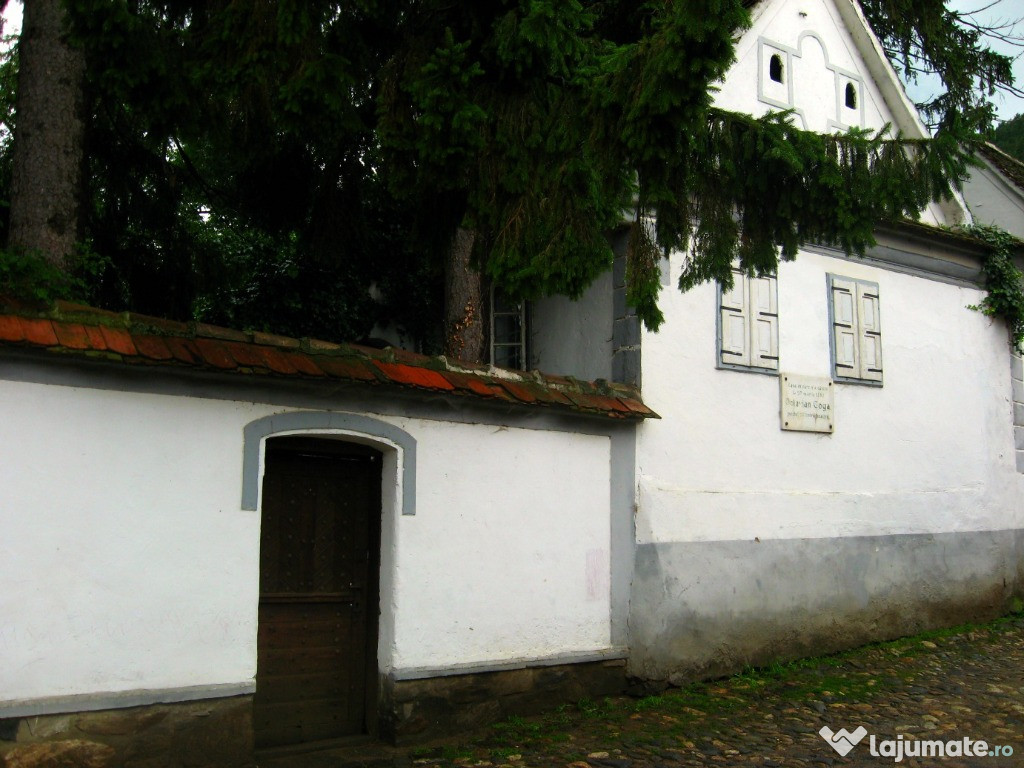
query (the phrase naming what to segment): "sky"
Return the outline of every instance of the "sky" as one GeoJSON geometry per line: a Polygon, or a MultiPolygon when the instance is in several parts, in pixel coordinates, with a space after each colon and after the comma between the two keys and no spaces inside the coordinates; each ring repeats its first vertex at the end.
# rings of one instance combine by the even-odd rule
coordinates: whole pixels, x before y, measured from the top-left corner
{"type": "MultiPolygon", "coordinates": [[[[1008,21],[1016,21],[1015,26],[1011,33],[1024,39],[1024,0],[948,0],[947,7],[962,13],[971,13],[979,23],[992,25],[1008,21]]],[[[1006,120],[1024,112],[1024,98],[999,92],[994,98],[999,119],[1006,120]]],[[[1014,68],[1015,82],[1024,91],[1024,47],[1016,47],[998,40],[992,40],[990,46],[1000,52],[1016,57],[1014,68]]],[[[15,34],[20,31],[22,7],[20,0],[10,0],[4,13],[4,34],[15,34]]],[[[937,78],[931,78],[908,86],[907,91],[913,101],[922,101],[941,87],[937,78]]]]}
{"type": "MultiPolygon", "coordinates": [[[[1024,0],[953,0],[947,2],[947,8],[963,13],[979,12],[973,14],[976,21],[984,25],[994,25],[1009,21],[1017,22],[1011,34],[1024,38],[1024,0]]],[[[1014,78],[1019,89],[1024,90],[1024,47],[1016,47],[998,40],[990,40],[990,47],[999,52],[1015,57],[1014,78]]],[[[994,97],[999,119],[1006,120],[1024,112],[1024,98],[1018,97],[1001,92],[994,97]]],[[[928,80],[923,79],[915,85],[909,85],[906,90],[913,101],[922,101],[940,88],[938,77],[928,80]]]]}

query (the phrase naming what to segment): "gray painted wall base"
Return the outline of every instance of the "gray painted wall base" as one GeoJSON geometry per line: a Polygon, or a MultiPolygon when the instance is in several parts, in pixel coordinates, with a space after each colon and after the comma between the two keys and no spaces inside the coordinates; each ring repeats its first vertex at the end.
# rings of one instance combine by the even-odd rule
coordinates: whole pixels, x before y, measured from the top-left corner
{"type": "Polygon", "coordinates": [[[630,612],[631,648],[629,675],[676,684],[731,673],[747,666],[826,653],[935,628],[1000,615],[1024,589],[1024,530],[844,538],[649,544],[638,546],[630,612]]]}

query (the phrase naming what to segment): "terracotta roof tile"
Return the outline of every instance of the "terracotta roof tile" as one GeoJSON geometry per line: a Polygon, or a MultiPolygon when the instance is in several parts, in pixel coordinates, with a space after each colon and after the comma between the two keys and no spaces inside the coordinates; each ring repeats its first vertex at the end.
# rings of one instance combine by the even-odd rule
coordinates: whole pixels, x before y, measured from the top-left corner
{"type": "Polygon", "coordinates": [[[47,319],[33,319],[19,318],[25,340],[37,345],[50,346],[58,344],[58,340],[53,328],[52,323],[47,319]]]}
{"type": "Polygon", "coordinates": [[[257,349],[253,345],[230,341],[226,341],[221,344],[227,351],[232,356],[239,366],[250,368],[261,368],[266,367],[265,359],[260,355],[257,349]]]}
{"type": "Polygon", "coordinates": [[[84,326],[73,323],[64,323],[55,321],[52,325],[60,345],[72,349],[90,349],[91,345],[89,337],[84,326]]]}
{"type": "Polygon", "coordinates": [[[112,312],[61,301],[48,313],[37,306],[0,299],[0,346],[27,346],[55,348],[66,353],[107,357],[111,361],[213,369],[231,376],[259,374],[292,377],[314,377],[359,385],[377,385],[443,393],[448,396],[503,402],[516,407],[548,407],[606,417],[638,419],[658,416],[641,402],[637,391],[629,386],[602,381],[588,382],[536,372],[498,371],[485,366],[428,357],[390,348],[381,350],[309,339],[298,340],[266,333],[249,334],[199,323],[186,324],[142,315],[112,312]]]}
{"type": "Polygon", "coordinates": [[[163,337],[145,334],[137,334],[133,336],[133,341],[139,354],[145,357],[156,360],[169,360],[174,357],[165,341],[163,337]]]}
{"type": "Polygon", "coordinates": [[[258,346],[254,348],[264,359],[266,366],[276,373],[285,374],[293,374],[297,373],[297,369],[291,364],[285,354],[280,350],[273,347],[265,346],[258,346]]]}
{"type": "Polygon", "coordinates": [[[195,338],[195,345],[206,362],[215,367],[229,370],[237,367],[238,364],[225,347],[220,342],[207,338],[195,338]]]}
{"type": "Polygon", "coordinates": [[[350,379],[363,382],[378,382],[378,376],[371,370],[372,366],[370,362],[355,358],[321,355],[316,358],[319,367],[328,375],[335,378],[350,379]]]}
{"type": "Polygon", "coordinates": [[[84,326],[88,339],[90,348],[99,351],[103,351],[108,349],[105,339],[99,326],[88,325],[84,326]]]}
{"type": "Polygon", "coordinates": [[[135,356],[137,353],[132,337],[126,330],[103,325],[99,326],[107,346],[110,350],[126,356],[135,356]]]}
{"type": "Polygon", "coordinates": [[[310,355],[302,353],[292,352],[284,352],[285,355],[292,366],[300,373],[312,376],[325,376],[324,372],[319,368],[310,355]]]}
{"type": "Polygon", "coordinates": [[[198,364],[202,358],[198,350],[190,339],[173,336],[166,336],[164,340],[169,350],[175,359],[181,362],[191,364],[198,364]]]}
{"type": "Polygon", "coordinates": [[[0,316],[0,341],[13,342],[20,342],[25,340],[25,334],[19,318],[10,316],[0,316]]]}
{"type": "Polygon", "coordinates": [[[452,390],[455,386],[438,372],[405,364],[393,364],[381,361],[374,361],[375,365],[383,372],[386,377],[398,383],[431,389],[452,390]]]}
{"type": "Polygon", "coordinates": [[[507,380],[501,380],[500,385],[517,399],[525,403],[532,403],[538,400],[537,396],[530,391],[527,387],[507,380]]]}

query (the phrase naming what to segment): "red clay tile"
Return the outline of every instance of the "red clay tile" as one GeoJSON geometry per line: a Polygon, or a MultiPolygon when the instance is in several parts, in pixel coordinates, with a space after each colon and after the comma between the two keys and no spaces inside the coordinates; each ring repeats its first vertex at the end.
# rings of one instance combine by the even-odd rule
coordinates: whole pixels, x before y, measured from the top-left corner
{"type": "Polygon", "coordinates": [[[508,391],[517,399],[526,403],[532,403],[537,401],[537,397],[525,387],[515,382],[504,380],[498,382],[502,387],[508,391]]]}
{"type": "Polygon", "coordinates": [[[372,364],[355,357],[347,357],[320,355],[315,358],[317,365],[330,376],[336,378],[373,382],[378,380],[373,371],[372,364]]]}
{"type": "Polygon", "coordinates": [[[137,354],[137,352],[130,334],[123,329],[100,325],[100,330],[109,349],[120,354],[129,356],[137,354]]]}
{"type": "Polygon", "coordinates": [[[454,372],[450,371],[445,374],[447,379],[459,389],[478,395],[488,397],[502,396],[505,394],[503,390],[497,391],[495,386],[473,375],[460,372],[454,372]]]}
{"type": "Polygon", "coordinates": [[[638,414],[646,416],[649,415],[657,415],[653,411],[641,402],[630,398],[620,398],[621,402],[631,411],[638,414]]]}
{"type": "Polygon", "coordinates": [[[23,334],[25,340],[38,345],[50,346],[58,344],[58,340],[50,321],[46,319],[36,319],[18,318],[23,334]]]}
{"type": "Polygon", "coordinates": [[[0,316],[0,340],[14,342],[19,342],[25,339],[25,335],[18,318],[10,316],[0,316]]]}
{"type": "Polygon", "coordinates": [[[253,343],[270,346],[299,349],[301,345],[299,340],[293,338],[272,334],[260,332],[254,332],[252,335],[253,339],[253,343]]]}
{"type": "Polygon", "coordinates": [[[296,368],[292,365],[281,351],[273,347],[263,346],[257,346],[253,348],[263,357],[266,367],[279,374],[293,374],[297,373],[296,368]]]}
{"type": "Polygon", "coordinates": [[[313,376],[324,376],[324,373],[306,353],[300,352],[284,352],[288,360],[301,374],[313,376]]]}
{"type": "Polygon", "coordinates": [[[250,341],[249,336],[243,332],[227,328],[197,322],[194,326],[194,335],[198,337],[206,337],[221,340],[232,341],[246,343],[250,341]]]}
{"type": "Polygon", "coordinates": [[[220,342],[205,338],[196,338],[193,342],[206,362],[218,368],[230,370],[237,367],[236,361],[220,342]]]}
{"type": "Polygon", "coordinates": [[[90,348],[90,342],[85,327],[79,324],[69,323],[54,321],[52,324],[60,344],[65,347],[71,349],[86,349],[90,348]]]}
{"type": "Polygon", "coordinates": [[[151,359],[158,360],[165,360],[172,359],[174,356],[168,347],[164,337],[153,335],[141,334],[137,334],[132,337],[136,348],[139,354],[151,359]]]}
{"type": "Polygon", "coordinates": [[[254,347],[250,344],[245,344],[237,342],[225,341],[222,345],[240,366],[247,367],[266,368],[267,364],[264,359],[254,347]]]}
{"type": "Polygon", "coordinates": [[[454,385],[438,372],[427,369],[401,364],[392,364],[381,361],[372,361],[391,381],[409,385],[433,389],[450,390],[454,389],[454,385]]]}
{"type": "Polygon", "coordinates": [[[198,350],[190,339],[174,336],[161,337],[175,359],[185,363],[192,364],[198,363],[202,358],[198,350]]]}
{"type": "Polygon", "coordinates": [[[89,342],[90,348],[96,350],[103,351],[107,349],[107,345],[99,326],[89,325],[85,325],[85,329],[89,342]]]}

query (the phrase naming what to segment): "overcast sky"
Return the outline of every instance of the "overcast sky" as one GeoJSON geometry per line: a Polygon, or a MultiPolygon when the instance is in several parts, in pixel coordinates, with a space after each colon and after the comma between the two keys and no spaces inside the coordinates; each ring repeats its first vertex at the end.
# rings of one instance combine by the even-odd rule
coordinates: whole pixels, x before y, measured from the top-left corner
{"type": "MultiPolygon", "coordinates": [[[[1012,34],[1024,38],[1024,22],[1018,21],[1024,17],[1024,0],[950,0],[947,4],[951,9],[966,13],[976,12],[975,19],[983,25],[993,25],[1009,21],[1017,21],[1012,34]]],[[[1024,90],[1024,57],[1022,49],[997,40],[991,40],[991,47],[1001,52],[1016,57],[1014,68],[1015,82],[1024,90]]],[[[1005,120],[1024,112],[1024,98],[999,93],[995,97],[999,117],[1005,120]]],[[[15,34],[20,31],[21,19],[21,3],[17,0],[9,0],[5,15],[4,34],[15,34]]],[[[908,87],[908,94],[912,100],[921,101],[939,88],[938,78],[933,78],[908,87]]]]}

